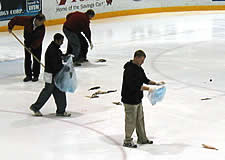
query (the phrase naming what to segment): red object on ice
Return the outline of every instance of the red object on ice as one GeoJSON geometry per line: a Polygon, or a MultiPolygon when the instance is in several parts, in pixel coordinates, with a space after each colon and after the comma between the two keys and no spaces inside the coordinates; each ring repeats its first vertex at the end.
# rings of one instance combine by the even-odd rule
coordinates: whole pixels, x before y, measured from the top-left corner
{"type": "Polygon", "coordinates": [[[203,148],[209,149],[218,150],[217,148],[204,144],[202,144],[203,148]]]}

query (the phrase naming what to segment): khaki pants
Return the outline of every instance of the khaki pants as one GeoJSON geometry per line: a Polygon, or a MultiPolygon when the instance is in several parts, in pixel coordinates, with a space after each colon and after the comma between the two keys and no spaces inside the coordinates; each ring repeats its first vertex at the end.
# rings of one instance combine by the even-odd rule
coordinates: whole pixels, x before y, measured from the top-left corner
{"type": "Polygon", "coordinates": [[[131,143],[133,139],[131,137],[134,131],[135,128],[138,138],[138,143],[146,142],[149,139],[147,139],[145,131],[144,116],[142,103],[136,105],[124,104],[125,110],[125,138],[124,143],[131,143]]]}

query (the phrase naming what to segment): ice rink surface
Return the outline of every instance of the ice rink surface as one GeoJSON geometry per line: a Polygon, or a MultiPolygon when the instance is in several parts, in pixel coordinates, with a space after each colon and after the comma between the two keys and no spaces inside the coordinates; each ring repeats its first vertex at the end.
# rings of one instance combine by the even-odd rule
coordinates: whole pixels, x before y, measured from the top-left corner
{"type": "MultiPolygon", "coordinates": [[[[75,68],[77,73],[79,86],[75,94],[67,94],[67,110],[73,114],[71,118],[59,118],[54,116],[56,107],[52,97],[41,111],[45,117],[33,117],[29,109],[30,105],[35,102],[44,84],[42,78],[36,83],[32,82],[24,83],[23,62],[24,55],[22,46],[18,43],[14,37],[6,32],[0,34],[0,150],[1,160],[151,160],[225,160],[225,154],[225,48],[225,12],[221,11],[212,12],[189,12],[163,13],[128,16],[97,20],[92,21],[91,25],[94,49],[89,51],[88,56],[89,62],[80,67],[75,68]],[[112,104],[120,101],[121,82],[124,64],[132,58],[136,49],[143,49],[147,55],[143,68],[150,79],[157,81],[166,81],[167,92],[163,101],[152,107],[145,95],[143,100],[146,130],[149,139],[154,141],[154,145],[139,145],[137,149],[131,149],[122,147],[124,135],[124,111],[123,106],[112,104]],[[101,85],[100,91],[117,90],[117,92],[102,95],[98,98],[92,99],[86,97],[95,92],[87,89],[101,85]],[[203,148],[202,144],[212,145],[220,150],[211,150],[203,148]],[[104,63],[95,62],[101,57],[108,61],[104,63]],[[201,99],[210,98],[207,100],[201,99]]],[[[44,41],[42,61],[44,63],[44,53],[56,32],[62,32],[62,25],[47,27],[47,32],[44,41]]],[[[22,39],[22,31],[14,31],[22,39]]],[[[67,41],[61,48],[65,53],[67,41]]],[[[136,132],[134,138],[136,143],[136,132]]]]}

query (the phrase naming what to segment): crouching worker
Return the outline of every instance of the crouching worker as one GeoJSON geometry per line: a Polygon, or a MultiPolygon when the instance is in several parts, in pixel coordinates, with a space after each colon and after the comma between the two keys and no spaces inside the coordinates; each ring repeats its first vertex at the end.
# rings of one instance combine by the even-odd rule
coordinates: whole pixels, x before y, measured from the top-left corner
{"type": "Polygon", "coordinates": [[[60,91],[55,85],[54,82],[54,76],[61,70],[63,66],[62,61],[62,57],[63,55],[61,49],[60,51],[60,47],[63,43],[64,37],[61,33],[57,33],[54,35],[54,39],[48,47],[45,54],[45,71],[44,76],[45,82],[45,86],[42,90],[37,100],[34,104],[31,105],[30,110],[34,112],[34,116],[42,116],[42,114],[40,110],[50,97],[52,95],[53,95],[57,108],[56,112],[56,116],[62,116],[67,117],[71,116],[71,114],[66,112],[65,110],[67,105],[66,100],[66,96],[65,92],[60,91]]]}

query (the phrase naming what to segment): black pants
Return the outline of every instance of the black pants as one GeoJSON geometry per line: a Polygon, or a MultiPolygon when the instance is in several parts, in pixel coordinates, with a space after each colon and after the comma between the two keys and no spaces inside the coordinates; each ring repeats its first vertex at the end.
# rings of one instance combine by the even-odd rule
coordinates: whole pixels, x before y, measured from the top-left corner
{"type": "Polygon", "coordinates": [[[66,96],[65,92],[60,91],[55,85],[54,82],[50,84],[49,83],[45,83],[45,87],[42,90],[36,102],[31,106],[33,110],[38,111],[40,110],[50,97],[52,95],[53,95],[57,108],[56,113],[64,113],[66,108],[67,103],[66,102],[66,96]]]}
{"type": "MultiPolygon", "coordinates": [[[[40,71],[40,64],[25,48],[25,59],[24,64],[25,72],[26,76],[33,77],[31,76],[38,77],[39,77],[40,71]],[[32,65],[32,61],[33,59],[33,63],[32,65]],[[31,58],[32,56],[32,60],[31,58]]],[[[41,60],[42,46],[40,46],[40,47],[36,49],[32,49],[31,51],[34,55],[34,57],[35,55],[40,62],[41,60]]]]}
{"type": "MultiPolygon", "coordinates": [[[[78,34],[77,34],[79,38],[80,42],[80,52],[78,58],[78,59],[82,58],[87,59],[88,47],[89,46],[87,41],[85,37],[80,33],[78,34]]],[[[68,43],[67,50],[67,54],[72,53],[72,48],[68,43]]]]}

